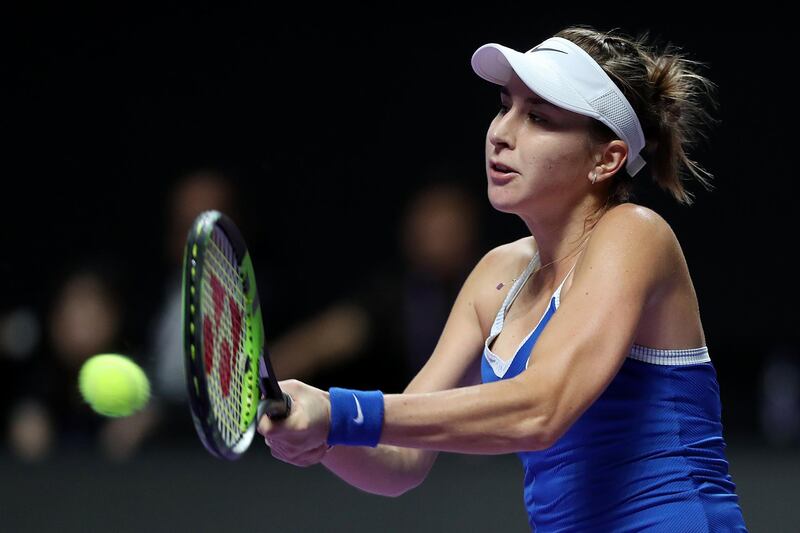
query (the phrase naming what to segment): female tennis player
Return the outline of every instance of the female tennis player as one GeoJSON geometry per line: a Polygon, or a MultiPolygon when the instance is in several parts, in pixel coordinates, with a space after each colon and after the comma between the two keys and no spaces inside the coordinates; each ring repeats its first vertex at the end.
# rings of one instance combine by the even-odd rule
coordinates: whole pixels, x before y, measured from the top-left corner
{"type": "Polygon", "coordinates": [[[259,430],[277,458],[302,467],[319,462],[352,485],[376,494],[398,495],[422,483],[439,451],[479,454],[518,453],[524,466],[524,499],[532,529],[539,531],[634,531],[669,532],[746,531],[724,451],[719,390],[700,319],[697,299],[680,245],[667,222],[653,211],[629,201],[634,182],[649,177],[683,204],[692,200],[681,179],[684,170],[707,187],[709,174],[687,156],[689,147],[712,118],[704,108],[713,104],[713,84],[697,72],[696,65],[673,47],[658,52],[646,35],[636,38],[580,26],[566,29],[524,53],[494,43],[481,46],[471,58],[477,75],[499,86],[501,109],[489,126],[485,142],[489,201],[495,209],[521,217],[532,235],[488,251],[465,281],[431,358],[402,394],[332,388],[326,392],[293,380],[280,383],[294,400],[294,410],[286,421],[259,420],[259,430]]]}

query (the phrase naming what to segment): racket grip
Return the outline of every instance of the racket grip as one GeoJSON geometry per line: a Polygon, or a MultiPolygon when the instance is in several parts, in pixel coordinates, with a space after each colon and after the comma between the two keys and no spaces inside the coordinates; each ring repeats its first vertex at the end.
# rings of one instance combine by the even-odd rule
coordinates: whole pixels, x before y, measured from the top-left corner
{"type": "Polygon", "coordinates": [[[257,419],[258,421],[265,413],[270,419],[279,420],[287,418],[290,415],[292,403],[291,397],[287,393],[282,393],[283,398],[279,400],[271,399],[267,398],[263,399],[259,402],[257,419]]]}

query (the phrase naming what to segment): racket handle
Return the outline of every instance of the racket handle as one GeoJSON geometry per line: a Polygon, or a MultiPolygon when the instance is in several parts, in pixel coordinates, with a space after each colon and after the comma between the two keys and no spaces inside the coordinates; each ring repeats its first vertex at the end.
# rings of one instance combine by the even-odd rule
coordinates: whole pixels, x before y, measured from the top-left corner
{"type": "Polygon", "coordinates": [[[258,420],[265,414],[271,419],[276,420],[285,419],[290,415],[292,403],[291,397],[287,393],[282,393],[283,398],[279,400],[271,399],[267,398],[263,399],[259,402],[257,419],[258,420]]]}

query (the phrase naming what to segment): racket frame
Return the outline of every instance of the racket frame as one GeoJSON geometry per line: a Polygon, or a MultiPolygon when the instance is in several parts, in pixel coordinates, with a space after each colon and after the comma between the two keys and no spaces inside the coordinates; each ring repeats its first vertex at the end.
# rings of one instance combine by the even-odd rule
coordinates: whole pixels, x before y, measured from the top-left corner
{"type": "Polygon", "coordinates": [[[214,456],[221,459],[236,460],[247,450],[254,436],[257,421],[263,413],[275,419],[285,418],[290,411],[291,399],[281,391],[272,369],[265,346],[262,314],[251,260],[243,237],[235,224],[221,212],[212,210],[199,214],[188,233],[184,255],[182,278],[182,308],[184,355],[190,410],[196,431],[205,448],[214,456]],[[238,442],[232,447],[227,444],[217,428],[217,419],[211,406],[205,369],[203,349],[203,328],[201,324],[194,324],[193,319],[202,315],[187,310],[201,310],[203,270],[206,251],[215,227],[222,231],[232,247],[239,271],[243,292],[249,295],[242,321],[247,324],[243,334],[255,343],[256,358],[248,355],[246,371],[257,365],[258,385],[263,398],[259,403],[257,409],[238,442]]]}

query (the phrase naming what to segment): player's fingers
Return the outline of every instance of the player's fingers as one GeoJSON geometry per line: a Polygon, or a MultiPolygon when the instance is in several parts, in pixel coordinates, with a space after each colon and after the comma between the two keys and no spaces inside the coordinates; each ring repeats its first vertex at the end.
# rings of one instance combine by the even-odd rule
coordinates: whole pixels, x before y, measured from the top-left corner
{"type": "Polygon", "coordinates": [[[302,441],[297,442],[289,438],[293,435],[289,433],[282,433],[278,432],[273,429],[271,429],[264,434],[265,443],[272,448],[279,448],[295,454],[309,449],[313,445],[304,445],[302,441]]]}
{"type": "Polygon", "coordinates": [[[325,451],[328,447],[326,442],[321,443],[317,442],[312,443],[304,440],[294,442],[294,439],[289,439],[290,435],[281,435],[267,434],[264,438],[266,444],[273,450],[277,451],[282,457],[290,459],[296,458],[306,454],[313,454],[320,450],[325,451]]]}
{"type": "Polygon", "coordinates": [[[289,455],[288,451],[279,444],[274,442],[271,442],[267,440],[267,444],[270,448],[272,455],[276,457],[281,458],[285,457],[289,455]]]}
{"type": "Polygon", "coordinates": [[[286,420],[282,421],[275,421],[265,415],[258,421],[257,431],[265,438],[269,437],[273,441],[279,440],[286,443],[301,449],[307,449],[311,446],[305,444],[307,437],[307,424],[300,423],[286,420]]]}
{"type": "Polygon", "coordinates": [[[272,422],[267,415],[263,415],[262,417],[258,419],[258,425],[255,429],[264,437],[270,434],[270,429],[271,431],[273,426],[272,422]]]}
{"type": "Polygon", "coordinates": [[[287,440],[285,435],[281,436],[277,436],[269,434],[265,436],[265,442],[270,448],[279,450],[285,455],[292,457],[298,456],[318,448],[321,445],[317,442],[311,443],[304,441],[300,441],[296,442],[292,440],[287,440]]]}
{"type": "Polygon", "coordinates": [[[272,455],[284,461],[301,453],[297,450],[284,442],[267,437],[265,441],[270,448],[272,455]]]}
{"type": "Polygon", "coordinates": [[[265,437],[269,435],[278,435],[284,433],[288,428],[285,420],[275,420],[271,419],[266,415],[262,415],[258,421],[257,430],[261,435],[265,437]]]}
{"type": "Polygon", "coordinates": [[[282,459],[283,461],[299,467],[307,467],[318,463],[324,457],[328,450],[328,445],[326,443],[313,449],[297,454],[282,454],[282,459]]]}
{"type": "Polygon", "coordinates": [[[265,415],[260,417],[258,422],[257,429],[258,433],[265,437],[268,436],[273,426],[272,421],[265,415]]]}
{"type": "Polygon", "coordinates": [[[274,420],[263,414],[258,422],[257,430],[263,437],[272,436],[278,436],[301,447],[306,440],[309,427],[308,419],[303,413],[299,411],[287,419],[274,420]]]}
{"type": "Polygon", "coordinates": [[[308,457],[314,457],[321,454],[324,455],[324,453],[328,448],[327,442],[320,445],[310,449],[301,450],[289,448],[288,450],[289,452],[288,457],[293,460],[301,460],[308,457]]]}
{"type": "Polygon", "coordinates": [[[275,458],[284,462],[291,464],[291,458],[295,456],[295,453],[287,449],[281,445],[277,443],[271,443],[270,450],[271,455],[275,458]]]}
{"type": "Polygon", "coordinates": [[[289,393],[290,390],[298,390],[303,384],[302,382],[296,379],[288,379],[279,381],[279,387],[285,392],[289,393]]]}

